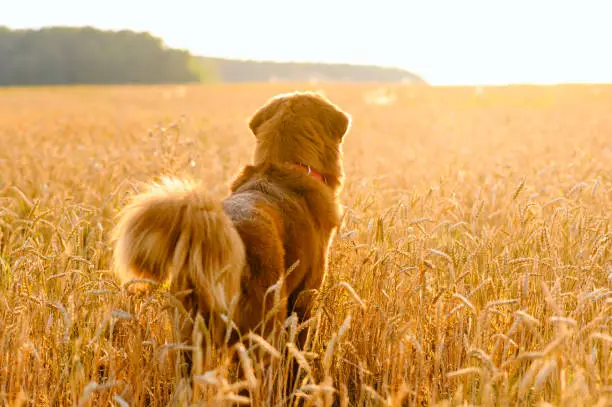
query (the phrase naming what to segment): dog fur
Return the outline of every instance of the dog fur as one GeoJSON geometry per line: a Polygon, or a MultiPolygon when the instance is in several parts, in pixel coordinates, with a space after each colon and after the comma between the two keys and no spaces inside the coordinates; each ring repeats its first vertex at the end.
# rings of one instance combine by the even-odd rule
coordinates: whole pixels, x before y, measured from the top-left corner
{"type": "MultiPolygon", "coordinates": [[[[223,202],[211,198],[204,188],[188,181],[167,178],[151,186],[150,190],[137,196],[122,211],[114,231],[114,269],[122,281],[145,278],[169,284],[170,292],[189,292],[180,299],[188,311],[202,314],[216,333],[213,340],[222,346],[225,329],[222,315],[230,316],[242,334],[254,331],[266,337],[294,311],[302,321],[309,317],[314,294],[324,281],[329,247],[342,216],[342,209],[339,199],[343,178],[342,141],[350,126],[350,116],[321,95],[313,92],[294,92],[273,97],[255,113],[248,124],[256,139],[252,164],[245,166],[231,184],[230,194],[223,202]],[[310,176],[308,168],[321,175],[320,179],[310,176]],[[271,287],[276,288],[275,294],[269,292],[271,287]]],[[[190,326],[184,331],[185,339],[191,338],[190,326]]]]}

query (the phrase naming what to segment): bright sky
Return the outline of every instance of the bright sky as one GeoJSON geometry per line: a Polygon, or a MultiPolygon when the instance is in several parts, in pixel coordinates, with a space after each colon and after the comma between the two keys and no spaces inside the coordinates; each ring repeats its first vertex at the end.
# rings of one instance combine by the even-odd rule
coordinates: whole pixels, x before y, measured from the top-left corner
{"type": "Polygon", "coordinates": [[[612,1],[604,0],[447,0],[396,1],[334,0],[175,0],[162,2],[153,0],[113,0],[97,1],[75,0],[1,0],[0,24],[15,28],[35,28],[52,25],[93,26],[105,29],[130,29],[149,32],[164,39],[169,46],[189,49],[192,53],[211,56],[276,60],[343,62],[398,66],[420,74],[432,84],[485,84],[579,82],[612,82],[612,1]]]}

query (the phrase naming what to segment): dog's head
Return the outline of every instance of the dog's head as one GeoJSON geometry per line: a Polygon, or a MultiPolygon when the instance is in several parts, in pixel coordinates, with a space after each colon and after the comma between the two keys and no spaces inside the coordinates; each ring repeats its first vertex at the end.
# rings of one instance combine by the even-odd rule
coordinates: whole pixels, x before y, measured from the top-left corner
{"type": "Polygon", "coordinates": [[[294,92],[274,97],[258,110],[250,120],[249,125],[257,140],[254,155],[254,164],[275,163],[279,164],[290,163],[308,165],[326,177],[329,185],[337,188],[342,182],[343,174],[341,145],[350,125],[350,116],[320,94],[312,92],[294,92]]]}

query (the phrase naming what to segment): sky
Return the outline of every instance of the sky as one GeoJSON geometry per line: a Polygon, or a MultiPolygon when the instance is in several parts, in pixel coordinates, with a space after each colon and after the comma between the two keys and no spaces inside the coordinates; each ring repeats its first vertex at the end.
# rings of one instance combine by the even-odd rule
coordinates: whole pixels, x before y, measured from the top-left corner
{"type": "Polygon", "coordinates": [[[197,55],[267,60],[359,63],[401,67],[418,74],[433,85],[595,82],[612,82],[612,0],[511,0],[507,1],[489,0],[395,0],[301,0],[175,0],[162,2],[154,0],[0,0],[0,24],[13,28],[38,28],[46,26],[94,26],[102,29],[146,31],[161,38],[168,46],[186,49],[197,55]]]}

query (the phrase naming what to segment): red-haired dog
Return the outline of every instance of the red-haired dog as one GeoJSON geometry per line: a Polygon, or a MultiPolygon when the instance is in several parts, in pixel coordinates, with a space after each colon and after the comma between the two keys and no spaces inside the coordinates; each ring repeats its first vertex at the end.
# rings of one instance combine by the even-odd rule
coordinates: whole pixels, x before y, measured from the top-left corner
{"type": "MultiPolygon", "coordinates": [[[[191,291],[180,300],[189,312],[202,314],[216,333],[215,340],[221,346],[226,326],[223,320],[232,319],[242,335],[252,330],[266,337],[294,311],[302,322],[309,317],[313,296],[324,280],[330,243],[341,220],[342,210],[339,199],[343,178],[342,142],[350,124],[350,117],[324,97],[313,92],[297,92],[279,95],[271,99],[254,114],[248,125],[257,139],[252,164],[245,166],[231,185],[231,194],[221,202],[210,197],[205,188],[178,179],[167,179],[152,186],[149,191],[136,196],[122,212],[114,233],[114,268],[124,282],[140,277],[168,283],[171,292],[191,291]],[[273,316],[267,323],[263,320],[271,310],[273,316]],[[277,290],[271,294],[269,288],[275,286],[277,290]],[[273,303],[280,297],[281,303],[273,303]]],[[[191,332],[188,326],[184,335],[189,339],[191,332]]]]}

